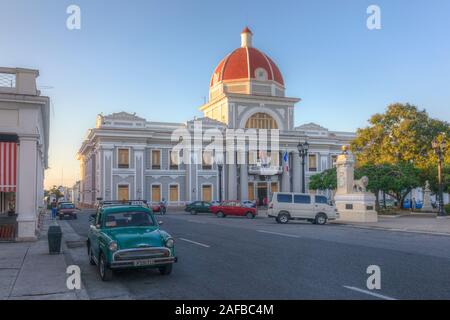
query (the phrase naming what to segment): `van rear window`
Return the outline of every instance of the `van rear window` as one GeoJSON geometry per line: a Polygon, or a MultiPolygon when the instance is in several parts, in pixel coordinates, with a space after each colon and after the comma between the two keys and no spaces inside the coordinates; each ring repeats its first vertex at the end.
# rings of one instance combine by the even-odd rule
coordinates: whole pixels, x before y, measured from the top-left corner
{"type": "Polygon", "coordinates": [[[277,197],[277,201],[280,203],[292,203],[292,195],[288,194],[278,194],[277,197]]]}
{"type": "Polygon", "coordinates": [[[308,195],[294,195],[294,203],[307,204],[311,203],[311,197],[308,195]]]}

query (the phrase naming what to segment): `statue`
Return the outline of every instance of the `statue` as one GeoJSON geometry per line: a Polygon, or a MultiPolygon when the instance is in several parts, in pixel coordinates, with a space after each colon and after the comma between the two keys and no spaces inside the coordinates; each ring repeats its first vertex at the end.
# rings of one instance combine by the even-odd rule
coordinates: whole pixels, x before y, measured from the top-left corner
{"type": "Polygon", "coordinates": [[[338,156],[336,161],[337,179],[337,188],[334,200],[338,212],[342,221],[364,222],[378,222],[378,216],[375,209],[376,203],[376,199],[375,195],[367,191],[367,188],[369,180],[367,176],[363,176],[360,180],[354,180],[354,160],[347,144],[342,147],[342,153],[338,156]]]}
{"type": "Polygon", "coordinates": [[[426,212],[430,212],[434,210],[433,209],[431,203],[431,191],[429,181],[427,180],[425,184],[425,187],[423,193],[423,204],[421,210],[422,211],[426,212]]]}
{"type": "Polygon", "coordinates": [[[367,191],[368,182],[369,180],[367,176],[363,176],[361,179],[357,180],[354,181],[353,188],[356,192],[363,192],[363,193],[367,191]]]}

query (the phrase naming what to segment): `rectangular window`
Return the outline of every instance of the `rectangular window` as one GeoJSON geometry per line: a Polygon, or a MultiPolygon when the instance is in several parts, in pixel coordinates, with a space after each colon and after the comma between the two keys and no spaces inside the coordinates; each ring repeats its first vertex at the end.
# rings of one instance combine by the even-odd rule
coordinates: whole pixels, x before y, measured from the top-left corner
{"type": "Polygon", "coordinates": [[[308,161],[309,171],[317,171],[317,159],[316,154],[311,154],[309,155],[308,156],[308,161]]]}
{"type": "Polygon", "coordinates": [[[212,168],[212,153],[209,151],[205,151],[203,152],[202,161],[202,169],[205,170],[211,170],[212,168]]]}
{"type": "Polygon", "coordinates": [[[129,168],[129,149],[118,149],[118,167],[121,168],[129,168]]]}
{"type": "Polygon", "coordinates": [[[210,185],[203,185],[202,188],[202,200],[208,202],[210,202],[212,199],[212,186],[210,185]]]}
{"type": "Polygon", "coordinates": [[[159,203],[161,200],[161,186],[159,185],[152,185],[152,193],[151,198],[153,203],[159,203]]]}
{"type": "Polygon", "coordinates": [[[152,169],[155,170],[160,170],[161,168],[161,154],[160,150],[152,150],[152,169]]]}
{"type": "Polygon", "coordinates": [[[179,201],[178,196],[178,185],[170,185],[169,190],[169,201],[172,202],[177,202],[179,201]]]}
{"type": "Polygon", "coordinates": [[[179,153],[174,151],[169,151],[169,155],[170,169],[173,170],[178,170],[179,168],[179,153]]]}
{"type": "Polygon", "coordinates": [[[123,200],[129,200],[129,186],[127,185],[119,185],[118,188],[118,200],[122,201],[123,200]]]}
{"type": "Polygon", "coordinates": [[[272,194],[276,192],[278,192],[278,183],[276,182],[272,182],[271,185],[271,190],[272,194]]]}
{"type": "Polygon", "coordinates": [[[310,204],[311,202],[311,197],[308,195],[294,195],[294,203],[305,204],[310,204]]]}
{"type": "Polygon", "coordinates": [[[277,201],[280,203],[292,203],[292,195],[290,194],[278,194],[277,197],[277,201]]]}

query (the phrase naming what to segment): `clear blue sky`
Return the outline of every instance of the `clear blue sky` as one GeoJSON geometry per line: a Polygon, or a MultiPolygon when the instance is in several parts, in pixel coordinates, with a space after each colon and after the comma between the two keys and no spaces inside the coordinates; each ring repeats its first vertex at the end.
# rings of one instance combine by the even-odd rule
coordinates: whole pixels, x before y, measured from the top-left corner
{"type": "Polygon", "coordinates": [[[198,110],[208,92],[208,84],[215,65],[229,52],[240,45],[240,31],[248,24],[254,33],[254,45],[274,59],[282,71],[289,96],[302,98],[295,112],[295,124],[314,122],[334,130],[353,130],[364,125],[372,113],[381,112],[392,102],[409,102],[427,110],[434,117],[450,121],[450,1],[398,0],[260,1],[237,1],[185,0],[158,1],[42,0],[0,0],[0,66],[36,68],[40,70],[39,84],[43,93],[52,99],[50,162],[46,185],[61,183],[61,172],[64,167],[64,184],[71,184],[79,175],[79,166],[74,157],[88,128],[94,127],[96,114],[123,111],[134,112],[150,120],[182,122],[201,114],[198,110]],[[366,9],[371,3],[381,7],[382,30],[369,31],[366,27],[366,9]],[[66,7],[74,3],[81,7],[81,30],[69,31],[66,27],[66,7]]]}

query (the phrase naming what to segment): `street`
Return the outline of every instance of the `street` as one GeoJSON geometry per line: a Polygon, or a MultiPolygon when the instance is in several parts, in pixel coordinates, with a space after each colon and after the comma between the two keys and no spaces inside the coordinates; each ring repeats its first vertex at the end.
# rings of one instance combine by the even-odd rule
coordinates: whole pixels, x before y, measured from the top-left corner
{"type": "Polygon", "coordinates": [[[161,276],[157,269],[116,271],[112,282],[101,282],[97,268],[89,265],[86,248],[81,241],[86,239],[91,211],[84,211],[78,214],[78,220],[65,220],[61,222],[74,230],[80,241],[68,250],[74,263],[81,267],[83,285],[91,299],[321,299],[450,299],[450,237],[444,236],[361,229],[331,224],[321,226],[298,222],[280,225],[270,218],[251,219],[230,217],[220,219],[208,214],[191,215],[186,213],[169,211],[165,216],[156,215],[157,220],[163,221],[162,228],[174,236],[176,252],[179,260],[170,276],[161,276]],[[381,289],[369,290],[365,284],[369,275],[365,272],[369,265],[378,265],[381,270],[381,289]]]}

